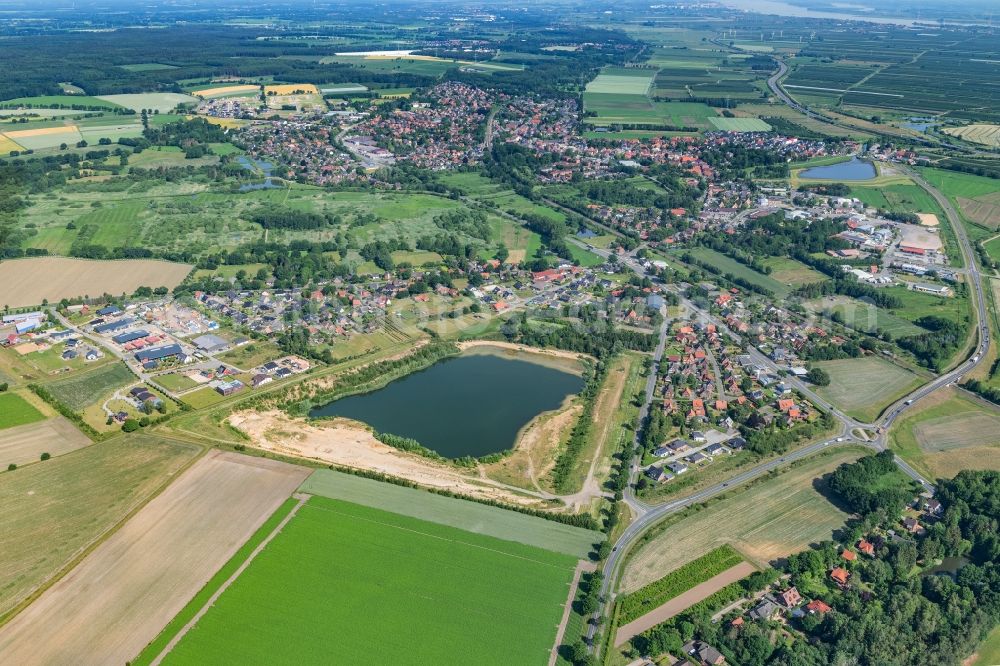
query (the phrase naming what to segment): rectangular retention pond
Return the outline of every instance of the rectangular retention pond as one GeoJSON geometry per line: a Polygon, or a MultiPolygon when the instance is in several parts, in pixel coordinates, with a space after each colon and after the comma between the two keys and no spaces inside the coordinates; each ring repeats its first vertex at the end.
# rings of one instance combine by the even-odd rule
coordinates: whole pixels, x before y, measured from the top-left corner
{"type": "Polygon", "coordinates": [[[311,410],[310,417],[343,417],[368,424],[377,431],[411,438],[445,457],[482,456],[512,448],[520,430],[538,414],[559,408],[568,397],[579,392],[585,384],[579,375],[547,364],[526,360],[531,355],[521,354],[515,356],[495,353],[467,352],[459,356],[441,361],[424,370],[406,376],[370,393],[349,396],[311,410]]]}

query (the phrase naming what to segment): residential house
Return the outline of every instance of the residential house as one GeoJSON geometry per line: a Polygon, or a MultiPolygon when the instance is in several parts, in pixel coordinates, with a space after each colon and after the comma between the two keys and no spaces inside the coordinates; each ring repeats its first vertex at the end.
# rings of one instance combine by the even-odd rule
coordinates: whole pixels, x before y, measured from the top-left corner
{"type": "Polygon", "coordinates": [[[830,606],[821,600],[814,600],[805,606],[806,610],[811,614],[824,614],[833,610],[830,606]]]}
{"type": "Polygon", "coordinates": [[[845,587],[847,585],[850,578],[850,573],[846,570],[840,567],[835,567],[830,574],[830,578],[841,587],[845,587]]]}
{"type": "Polygon", "coordinates": [[[754,608],[750,610],[749,615],[752,620],[760,620],[767,621],[772,619],[781,612],[781,608],[772,599],[764,597],[754,608]]]}
{"type": "Polygon", "coordinates": [[[787,608],[791,608],[798,605],[802,600],[800,594],[797,589],[793,586],[779,593],[778,597],[787,608]]]}
{"type": "Polygon", "coordinates": [[[694,658],[697,662],[703,666],[721,666],[726,663],[725,657],[715,648],[707,643],[695,640],[689,642],[683,646],[684,652],[694,658]]]}

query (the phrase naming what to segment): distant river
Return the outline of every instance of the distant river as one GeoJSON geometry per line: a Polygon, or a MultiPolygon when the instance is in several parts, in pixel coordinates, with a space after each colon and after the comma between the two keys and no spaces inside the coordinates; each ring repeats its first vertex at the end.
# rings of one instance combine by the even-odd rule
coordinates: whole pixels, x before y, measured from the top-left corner
{"type": "Polygon", "coordinates": [[[312,410],[311,417],[344,417],[365,423],[380,431],[411,438],[446,457],[481,456],[512,448],[519,431],[538,414],[558,408],[567,397],[580,391],[584,384],[581,376],[553,367],[507,355],[467,352],[459,356],[441,361],[427,369],[404,377],[370,393],[347,397],[312,410]]]}

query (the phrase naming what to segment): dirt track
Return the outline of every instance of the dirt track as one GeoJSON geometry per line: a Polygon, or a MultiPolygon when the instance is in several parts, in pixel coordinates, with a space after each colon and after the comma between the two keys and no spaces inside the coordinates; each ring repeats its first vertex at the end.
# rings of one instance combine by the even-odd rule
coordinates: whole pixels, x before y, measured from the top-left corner
{"type": "Polygon", "coordinates": [[[694,587],[657,608],[629,623],[619,627],[615,640],[616,647],[633,637],[671,618],[726,586],[756,571],[754,566],[746,562],[742,562],[694,587]]]}
{"type": "Polygon", "coordinates": [[[88,556],[78,566],[0,630],[0,656],[9,664],[122,664],[136,656],[308,475],[309,470],[275,461],[215,451],[204,457],[88,556]]]}

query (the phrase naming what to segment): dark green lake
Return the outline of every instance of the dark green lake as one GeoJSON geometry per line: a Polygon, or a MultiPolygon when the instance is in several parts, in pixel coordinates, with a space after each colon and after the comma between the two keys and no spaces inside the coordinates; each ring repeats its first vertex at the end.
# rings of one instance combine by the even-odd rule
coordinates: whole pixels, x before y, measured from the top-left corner
{"type": "Polygon", "coordinates": [[[540,413],[558,408],[568,396],[579,392],[585,383],[578,375],[534,362],[491,354],[472,353],[444,360],[422,371],[411,374],[371,393],[349,396],[310,411],[311,417],[343,417],[366,423],[378,431],[411,438],[446,457],[481,456],[513,448],[519,430],[540,413]]]}

